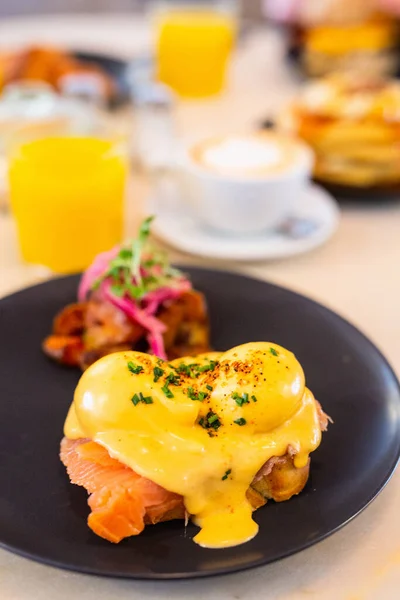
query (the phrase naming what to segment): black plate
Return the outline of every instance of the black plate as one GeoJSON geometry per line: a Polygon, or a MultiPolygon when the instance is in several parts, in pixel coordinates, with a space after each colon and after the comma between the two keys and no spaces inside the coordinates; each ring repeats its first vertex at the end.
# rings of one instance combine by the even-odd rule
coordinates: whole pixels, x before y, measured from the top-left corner
{"type": "Polygon", "coordinates": [[[72,51],[73,56],[83,62],[95,64],[113,79],[116,85],[116,92],[109,102],[109,108],[112,109],[120,107],[129,101],[130,97],[129,83],[127,74],[129,66],[127,62],[119,58],[101,54],[82,51],[72,51]]]}
{"type": "Polygon", "coordinates": [[[359,186],[335,183],[317,179],[314,179],[315,183],[322,186],[340,202],[352,201],[363,202],[376,202],[383,203],[396,202],[400,200],[400,184],[375,185],[359,187],[359,186]]]}
{"type": "Polygon", "coordinates": [[[308,384],[334,421],[312,459],[311,477],[304,491],[286,503],[271,503],[254,514],[261,528],[258,536],[247,544],[222,550],[206,550],[191,542],[196,528],[178,521],[147,527],[141,536],[113,545],[95,536],[85,524],[88,512],[86,491],[70,484],[57,456],[65,416],[80,373],[56,365],[46,359],[40,349],[41,341],[49,331],[52,319],[57,310],[75,298],[78,278],[74,276],[48,282],[13,295],[0,301],[0,479],[1,483],[0,540],[5,548],[48,564],[93,574],[148,579],[167,579],[197,577],[231,572],[268,563],[303,549],[333,533],[356,515],[378,494],[394,470],[400,451],[400,390],[395,375],[380,352],[357,330],[334,313],[306,298],[271,284],[223,272],[187,268],[195,286],[206,294],[210,307],[214,347],[224,349],[252,340],[274,341],[293,350],[304,367],[308,384]]]}

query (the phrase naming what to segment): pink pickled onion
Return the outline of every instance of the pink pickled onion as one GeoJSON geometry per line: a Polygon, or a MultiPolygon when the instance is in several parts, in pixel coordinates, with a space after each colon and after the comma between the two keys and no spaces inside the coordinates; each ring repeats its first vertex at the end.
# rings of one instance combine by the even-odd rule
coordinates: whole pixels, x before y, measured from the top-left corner
{"type": "MultiPolygon", "coordinates": [[[[141,300],[143,308],[139,305],[139,301],[132,299],[127,295],[121,297],[114,294],[111,289],[112,283],[109,277],[102,281],[99,291],[102,296],[126,314],[128,318],[142,326],[148,332],[147,337],[151,350],[154,354],[165,360],[167,359],[162,334],[168,329],[161,321],[154,316],[163,303],[177,298],[192,287],[188,279],[176,277],[173,287],[164,286],[149,292],[141,300]]],[[[84,301],[96,282],[106,273],[110,263],[120,253],[120,246],[116,246],[111,250],[98,255],[82,276],[78,290],[78,298],[80,302],[84,301]]],[[[141,275],[146,276],[143,268],[141,275]]],[[[160,276],[163,270],[159,266],[160,276]]]]}
{"type": "Polygon", "coordinates": [[[163,338],[161,334],[157,332],[158,333],[150,333],[147,337],[148,342],[150,347],[153,354],[164,360],[167,360],[167,356],[165,351],[164,342],[163,338]]]}
{"type": "Polygon", "coordinates": [[[148,339],[152,350],[154,354],[165,360],[167,359],[162,334],[166,329],[166,325],[153,316],[146,313],[143,309],[139,308],[135,302],[127,298],[121,298],[114,295],[111,291],[111,282],[106,280],[102,285],[101,290],[105,298],[126,314],[131,319],[139,324],[148,331],[148,339]]]}
{"type": "Polygon", "coordinates": [[[85,300],[88,293],[91,289],[94,283],[100,276],[104,274],[108,267],[110,262],[117,256],[120,250],[119,245],[110,250],[99,254],[85,272],[82,276],[78,289],[78,300],[81,302],[85,300]]]}
{"type": "Polygon", "coordinates": [[[173,300],[177,298],[185,292],[191,290],[191,284],[188,280],[182,279],[177,287],[162,287],[147,293],[143,300],[145,307],[145,312],[150,315],[154,315],[157,311],[160,305],[169,300],[173,300]]]}

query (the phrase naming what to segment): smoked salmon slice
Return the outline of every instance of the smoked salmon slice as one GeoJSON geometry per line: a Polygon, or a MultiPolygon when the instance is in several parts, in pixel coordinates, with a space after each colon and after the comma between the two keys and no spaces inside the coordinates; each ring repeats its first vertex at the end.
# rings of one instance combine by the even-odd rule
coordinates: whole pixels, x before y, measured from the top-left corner
{"type": "MultiPolygon", "coordinates": [[[[117,543],[126,537],[140,534],[146,525],[174,519],[184,519],[188,517],[183,502],[183,497],[167,490],[148,479],[141,476],[125,465],[110,456],[107,450],[95,442],[85,439],[71,440],[64,437],[61,442],[60,457],[67,470],[71,483],[84,487],[89,494],[88,503],[91,510],[88,519],[88,525],[96,534],[112,542],[117,543]]],[[[247,497],[254,509],[261,507],[270,499],[281,502],[302,491],[308,479],[310,466],[310,460],[302,469],[294,466],[294,450],[289,446],[285,455],[279,457],[275,456],[269,459],[256,475],[247,492],[247,497]]],[[[321,431],[325,431],[330,420],[317,401],[321,431]]]]}
{"type": "Polygon", "coordinates": [[[97,535],[117,544],[123,538],[140,534],[146,523],[155,523],[176,518],[184,518],[185,514],[183,499],[180,495],[170,492],[153,482],[141,476],[109,455],[106,449],[95,442],[83,439],[71,440],[64,438],[61,443],[60,457],[67,470],[71,483],[84,487],[90,495],[88,501],[91,512],[88,518],[88,525],[97,535]]]}

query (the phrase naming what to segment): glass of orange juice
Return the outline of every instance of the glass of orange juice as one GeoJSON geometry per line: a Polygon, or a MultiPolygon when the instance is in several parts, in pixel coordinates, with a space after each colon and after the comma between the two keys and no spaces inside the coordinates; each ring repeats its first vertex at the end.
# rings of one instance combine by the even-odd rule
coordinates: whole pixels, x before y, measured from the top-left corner
{"type": "Polygon", "coordinates": [[[91,135],[56,135],[21,139],[14,143],[9,155],[9,187],[11,206],[16,222],[22,256],[27,262],[45,266],[57,273],[68,273],[82,270],[88,266],[96,254],[110,248],[122,240],[124,219],[124,194],[127,171],[127,161],[123,140],[110,137],[99,137],[91,135]]]}
{"type": "Polygon", "coordinates": [[[156,36],[156,59],[158,79],[169,86],[182,97],[200,98],[216,94],[224,88],[228,63],[235,40],[237,25],[237,0],[196,0],[192,2],[185,0],[177,1],[154,2],[154,20],[156,36]]]}

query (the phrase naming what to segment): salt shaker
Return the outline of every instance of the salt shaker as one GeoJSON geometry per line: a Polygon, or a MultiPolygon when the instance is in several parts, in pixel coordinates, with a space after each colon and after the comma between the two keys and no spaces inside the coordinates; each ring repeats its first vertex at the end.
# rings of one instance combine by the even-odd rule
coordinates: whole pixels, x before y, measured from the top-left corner
{"type": "Polygon", "coordinates": [[[130,75],[131,90],[135,111],[134,153],[140,165],[151,175],[168,170],[173,164],[175,152],[176,136],[174,120],[174,113],[175,97],[169,87],[152,79],[152,64],[144,62],[135,65],[131,70],[130,75]]]}

